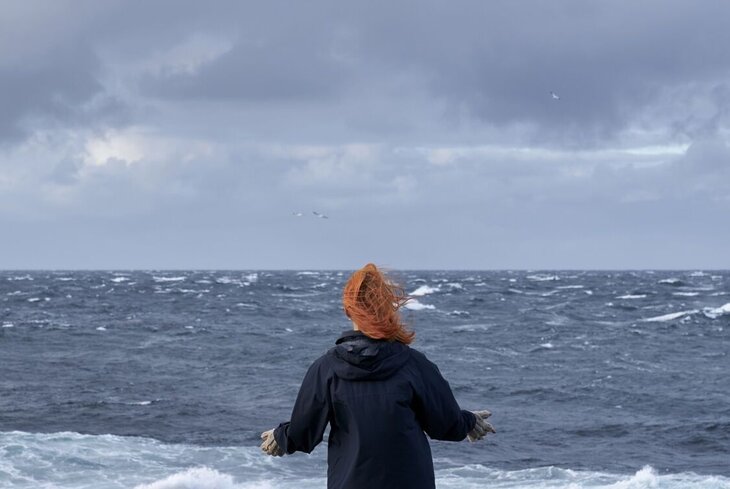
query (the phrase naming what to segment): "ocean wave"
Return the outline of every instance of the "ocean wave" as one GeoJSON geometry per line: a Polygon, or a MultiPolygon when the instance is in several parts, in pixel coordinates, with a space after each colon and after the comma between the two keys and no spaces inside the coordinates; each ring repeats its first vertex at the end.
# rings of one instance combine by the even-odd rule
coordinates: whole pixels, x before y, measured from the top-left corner
{"type": "Polygon", "coordinates": [[[616,297],[618,299],[622,299],[626,300],[633,299],[642,299],[647,297],[647,295],[645,294],[628,294],[616,297]]]}
{"type": "Polygon", "coordinates": [[[155,282],[161,283],[174,282],[178,282],[186,280],[187,276],[174,276],[170,277],[164,276],[154,276],[152,277],[155,282]]]}
{"type": "Polygon", "coordinates": [[[662,279],[657,282],[660,284],[662,284],[675,286],[679,286],[683,285],[683,281],[678,278],[672,277],[670,278],[662,279]]]}
{"type": "Polygon", "coordinates": [[[665,322],[670,321],[695,314],[701,311],[695,309],[689,310],[676,312],[648,318],[643,319],[642,321],[647,322],[665,322]]]}
{"type": "Polygon", "coordinates": [[[430,294],[441,291],[439,287],[433,287],[426,285],[422,285],[409,294],[410,296],[419,297],[430,294]]]}
{"type": "MultiPolygon", "coordinates": [[[[33,489],[40,487],[58,489],[128,489],[312,489],[326,487],[326,450],[319,449],[309,456],[298,454],[283,460],[265,456],[257,446],[222,447],[179,444],[166,444],[150,438],[109,435],[86,435],[70,432],[41,434],[17,432],[0,432],[0,488],[33,489]]],[[[691,473],[658,474],[651,466],[645,466],[634,473],[618,474],[585,470],[574,470],[550,466],[517,470],[504,470],[479,464],[462,464],[436,459],[436,486],[442,489],[474,489],[486,487],[501,489],[537,488],[648,489],[652,488],[680,489],[730,489],[730,478],[713,475],[698,475],[691,473]]]]}
{"type": "Polygon", "coordinates": [[[146,484],[135,485],[135,489],[240,489],[242,486],[235,483],[233,477],[229,475],[221,473],[213,469],[206,467],[199,467],[186,470],[169,476],[161,480],[146,484]]]}
{"type": "Polygon", "coordinates": [[[722,316],[726,315],[730,315],[730,303],[727,303],[717,308],[703,308],[703,314],[707,317],[711,319],[715,319],[722,316]]]}
{"type": "Polygon", "coordinates": [[[533,281],[556,281],[560,280],[560,277],[556,275],[540,274],[534,274],[532,275],[527,275],[526,278],[533,281]]]}
{"type": "Polygon", "coordinates": [[[415,299],[411,299],[403,306],[407,309],[415,311],[424,310],[434,310],[435,306],[428,304],[424,304],[415,299]]]}
{"type": "Polygon", "coordinates": [[[665,322],[694,315],[701,312],[704,316],[710,319],[716,319],[722,316],[730,315],[730,303],[727,303],[717,308],[710,307],[706,307],[701,310],[697,309],[686,310],[643,319],[644,322],[665,322]]]}

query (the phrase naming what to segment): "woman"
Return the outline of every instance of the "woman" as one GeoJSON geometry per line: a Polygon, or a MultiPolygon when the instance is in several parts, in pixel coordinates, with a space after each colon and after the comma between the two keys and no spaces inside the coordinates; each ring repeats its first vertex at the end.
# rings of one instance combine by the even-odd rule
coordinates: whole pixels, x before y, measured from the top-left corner
{"type": "Polygon", "coordinates": [[[409,347],[415,335],[404,327],[398,311],[409,299],[402,288],[395,285],[373,264],[368,264],[350,277],[343,291],[344,312],[353,323],[354,329],[341,335],[334,347],[312,364],[305,376],[293,409],[290,421],[262,434],[262,451],[275,456],[301,451],[309,453],[322,439],[327,423],[331,426],[328,445],[328,489],[426,489],[435,487],[433,464],[427,435],[436,440],[460,441],[467,437],[474,442],[495,429],[483,419],[491,414],[487,411],[470,412],[460,409],[447,382],[434,364],[421,353],[409,347]]]}

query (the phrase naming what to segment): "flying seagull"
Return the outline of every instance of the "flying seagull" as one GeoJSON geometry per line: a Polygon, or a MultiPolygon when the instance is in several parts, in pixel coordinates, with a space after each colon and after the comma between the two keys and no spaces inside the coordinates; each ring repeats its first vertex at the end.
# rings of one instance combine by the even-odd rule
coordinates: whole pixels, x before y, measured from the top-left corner
{"type": "Polygon", "coordinates": [[[328,216],[327,216],[316,211],[312,211],[313,214],[317,217],[323,219],[328,219],[328,216]]]}
{"type": "Polygon", "coordinates": [[[560,100],[560,96],[558,96],[555,92],[551,91],[550,94],[553,100],[560,100]]]}

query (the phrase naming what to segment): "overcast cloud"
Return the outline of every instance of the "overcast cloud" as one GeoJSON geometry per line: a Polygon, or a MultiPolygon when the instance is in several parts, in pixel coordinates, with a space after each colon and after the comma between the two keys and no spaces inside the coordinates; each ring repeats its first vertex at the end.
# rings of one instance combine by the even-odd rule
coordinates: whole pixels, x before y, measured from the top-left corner
{"type": "Polygon", "coordinates": [[[396,2],[288,1],[244,2],[3,0],[0,13],[0,268],[355,268],[370,260],[396,268],[730,268],[730,49],[730,4],[723,1],[406,1],[396,2]],[[330,219],[316,219],[313,210],[327,214],[330,219]]]}

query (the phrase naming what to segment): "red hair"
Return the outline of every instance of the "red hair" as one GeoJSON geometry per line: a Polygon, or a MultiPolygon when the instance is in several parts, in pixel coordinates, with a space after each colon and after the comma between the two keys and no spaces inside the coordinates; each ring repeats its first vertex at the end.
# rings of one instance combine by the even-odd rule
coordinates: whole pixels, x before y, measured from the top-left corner
{"type": "Polygon", "coordinates": [[[343,291],[343,306],[346,314],[366,336],[376,339],[385,339],[410,345],[416,334],[406,329],[398,311],[410,298],[402,287],[392,281],[371,262],[354,272],[347,281],[343,291]]]}

